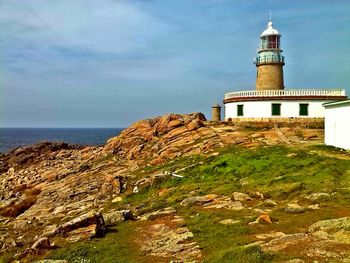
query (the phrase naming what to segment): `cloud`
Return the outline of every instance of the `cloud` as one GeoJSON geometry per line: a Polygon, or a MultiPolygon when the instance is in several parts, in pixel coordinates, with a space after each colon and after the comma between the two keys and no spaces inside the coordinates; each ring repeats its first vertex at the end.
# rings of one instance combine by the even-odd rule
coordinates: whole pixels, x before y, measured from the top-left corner
{"type": "Polygon", "coordinates": [[[1,30],[0,35],[2,48],[6,52],[2,60],[3,69],[12,74],[20,74],[27,77],[36,78],[40,76],[44,78],[49,78],[53,75],[71,75],[81,76],[84,72],[88,78],[93,71],[95,79],[103,78],[156,79],[168,75],[162,69],[168,68],[173,69],[169,74],[176,74],[176,69],[179,59],[175,58],[164,59],[156,58],[152,54],[146,55],[158,39],[172,29],[170,25],[146,12],[136,5],[129,1],[103,0],[96,1],[92,0],[53,0],[48,4],[47,0],[6,0],[0,2],[0,26],[1,30]]]}
{"type": "Polygon", "coordinates": [[[115,53],[119,54],[142,48],[148,45],[153,38],[167,30],[168,26],[161,21],[147,14],[127,1],[121,1],[101,0],[97,1],[89,0],[82,0],[66,1],[68,0],[55,1],[39,0],[30,1],[26,0],[8,0],[1,2],[0,26],[7,29],[1,33],[3,39],[22,41],[31,44],[38,44],[37,48],[54,45],[67,48],[73,48],[77,50],[86,50],[115,53]]]}

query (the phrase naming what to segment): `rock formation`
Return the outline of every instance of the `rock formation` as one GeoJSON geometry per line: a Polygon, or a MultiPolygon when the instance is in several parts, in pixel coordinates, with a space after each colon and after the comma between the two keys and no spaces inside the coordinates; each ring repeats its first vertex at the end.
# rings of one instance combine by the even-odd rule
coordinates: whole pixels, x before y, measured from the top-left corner
{"type": "MultiPolygon", "coordinates": [[[[60,143],[45,142],[12,150],[8,153],[0,156],[0,251],[16,251],[20,253],[30,248],[48,247],[50,243],[71,241],[103,235],[106,227],[115,225],[133,217],[122,212],[112,210],[108,207],[122,192],[135,190],[139,191],[167,179],[171,175],[167,174],[136,177],[133,173],[142,167],[149,165],[159,165],[175,158],[198,154],[217,154],[217,149],[229,145],[241,145],[248,147],[286,143],[291,144],[300,143],[306,140],[322,139],[322,130],[312,129],[271,128],[259,130],[235,126],[229,123],[208,123],[202,113],[193,113],[184,115],[172,114],[136,122],[117,136],[108,140],[104,147],[85,147],[60,143]]],[[[204,197],[200,197],[184,200],[183,204],[204,203],[208,208],[227,207],[238,210],[245,207],[238,201],[250,199],[248,195],[235,193],[233,201],[228,197],[204,197]]],[[[190,248],[196,256],[200,254],[196,245],[191,243],[190,248]]],[[[191,236],[184,227],[183,234],[185,239],[191,236]]],[[[170,232],[174,231],[164,226],[159,226],[170,232]]]]}

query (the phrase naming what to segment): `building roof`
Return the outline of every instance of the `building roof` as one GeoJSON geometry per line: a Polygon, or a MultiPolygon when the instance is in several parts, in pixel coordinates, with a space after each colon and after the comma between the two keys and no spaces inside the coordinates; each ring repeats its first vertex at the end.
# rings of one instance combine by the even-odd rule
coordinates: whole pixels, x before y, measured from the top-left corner
{"type": "Polygon", "coordinates": [[[276,35],[280,36],[279,32],[275,29],[274,30],[272,21],[269,21],[267,25],[267,28],[262,32],[263,33],[259,36],[262,37],[270,35],[276,35]]]}
{"type": "Polygon", "coordinates": [[[350,106],[350,99],[346,99],[346,100],[335,101],[324,103],[323,105],[325,108],[335,106],[346,106],[344,105],[349,104],[350,106]]]}

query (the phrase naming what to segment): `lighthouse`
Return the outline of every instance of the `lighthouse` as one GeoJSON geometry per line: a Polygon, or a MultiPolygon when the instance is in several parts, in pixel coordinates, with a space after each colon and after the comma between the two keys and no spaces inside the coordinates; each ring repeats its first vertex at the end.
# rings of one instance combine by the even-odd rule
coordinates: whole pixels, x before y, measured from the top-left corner
{"type": "Polygon", "coordinates": [[[282,55],[281,42],[281,36],[277,30],[273,28],[273,24],[270,18],[266,29],[265,29],[260,36],[260,45],[258,49],[258,54],[254,62],[257,68],[256,86],[256,90],[283,90],[284,88],[283,70],[284,62],[284,56],[282,55]]]}
{"type": "MultiPolygon", "coordinates": [[[[283,75],[283,67],[285,63],[281,47],[281,34],[274,28],[270,18],[265,29],[260,36],[260,44],[258,50],[258,54],[254,61],[257,69],[256,84],[255,90],[243,90],[226,93],[223,100],[224,106],[225,120],[235,122],[256,122],[307,123],[319,123],[322,127],[324,120],[325,110],[322,104],[333,101],[339,101],[347,99],[344,89],[285,89],[283,75]]],[[[218,109],[214,104],[213,112],[219,113],[218,109]]]]}

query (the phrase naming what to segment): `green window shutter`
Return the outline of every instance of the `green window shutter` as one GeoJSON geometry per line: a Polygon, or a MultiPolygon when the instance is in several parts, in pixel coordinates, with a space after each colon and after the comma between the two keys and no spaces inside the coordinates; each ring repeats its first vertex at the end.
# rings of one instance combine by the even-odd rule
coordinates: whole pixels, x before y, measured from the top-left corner
{"type": "Polygon", "coordinates": [[[301,103],[300,105],[299,103],[299,115],[302,116],[308,116],[308,106],[310,105],[301,103]]]}
{"type": "Polygon", "coordinates": [[[243,105],[237,105],[237,116],[243,116],[244,114],[243,109],[243,105]]]}
{"type": "Polygon", "coordinates": [[[280,116],[281,114],[281,104],[279,103],[273,103],[272,106],[272,116],[280,116]]]}

